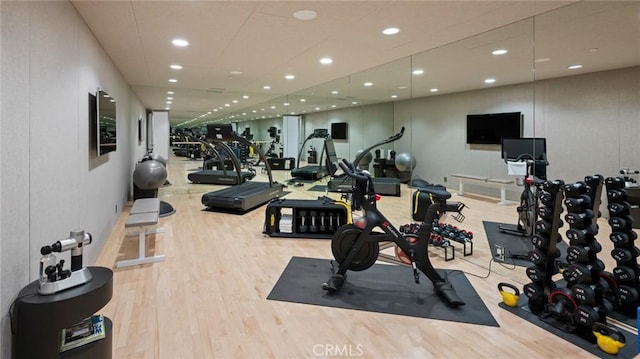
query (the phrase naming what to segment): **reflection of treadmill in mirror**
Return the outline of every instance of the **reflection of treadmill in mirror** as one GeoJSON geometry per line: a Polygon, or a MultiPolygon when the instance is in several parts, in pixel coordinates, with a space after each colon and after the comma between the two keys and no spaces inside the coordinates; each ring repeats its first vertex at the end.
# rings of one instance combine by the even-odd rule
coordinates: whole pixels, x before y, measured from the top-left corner
{"type": "Polygon", "coordinates": [[[522,182],[524,187],[520,197],[519,207],[517,207],[518,219],[517,225],[499,224],[499,231],[511,235],[530,237],[534,234],[534,229],[537,218],[537,210],[538,206],[536,193],[538,185],[547,179],[546,174],[546,168],[548,165],[546,154],[546,138],[502,138],[502,158],[509,166],[509,175],[523,175],[523,181],[522,182]],[[515,168],[521,173],[513,173],[515,168]],[[520,164],[521,168],[516,167],[520,164]]]}
{"type": "Polygon", "coordinates": [[[203,165],[203,170],[194,172],[188,174],[188,178],[192,183],[203,184],[230,185],[236,185],[244,182],[254,177],[256,173],[241,170],[241,163],[231,148],[226,143],[222,142],[209,143],[205,141],[200,141],[206,146],[213,157],[217,159],[219,165],[217,169],[206,169],[206,165],[203,165]],[[231,161],[233,166],[233,171],[227,170],[227,166],[224,159],[217,150],[217,148],[223,149],[225,156],[231,161]]]}
{"type": "Polygon", "coordinates": [[[244,212],[259,206],[281,195],[283,190],[283,186],[273,181],[271,170],[261,149],[249,141],[237,134],[232,128],[232,124],[225,124],[221,125],[209,124],[207,127],[207,138],[215,143],[224,142],[237,141],[248,146],[251,146],[265,164],[265,168],[268,175],[269,182],[264,182],[248,181],[240,184],[204,194],[201,201],[203,205],[210,209],[220,209],[238,211],[244,212]]]}
{"type": "Polygon", "coordinates": [[[315,129],[305,140],[302,145],[299,152],[295,168],[291,170],[291,177],[309,180],[315,180],[320,179],[328,175],[328,171],[323,159],[324,153],[326,150],[326,144],[323,144],[323,148],[321,152],[320,158],[317,164],[309,164],[306,166],[300,168],[300,160],[302,157],[307,141],[317,138],[321,138],[326,140],[331,138],[327,129],[315,129]]]}

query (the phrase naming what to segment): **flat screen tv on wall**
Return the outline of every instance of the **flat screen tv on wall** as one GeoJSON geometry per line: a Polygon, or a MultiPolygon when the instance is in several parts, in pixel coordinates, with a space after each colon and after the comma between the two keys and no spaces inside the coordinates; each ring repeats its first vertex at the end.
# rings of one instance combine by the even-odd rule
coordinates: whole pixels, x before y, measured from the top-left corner
{"type": "Polygon", "coordinates": [[[331,135],[332,139],[345,140],[347,139],[348,131],[348,124],[345,122],[341,122],[337,123],[332,123],[331,126],[331,135]]]}
{"type": "Polygon", "coordinates": [[[522,136],[522,114],[519,112],[511,112],[507,113],[481,114],[471,114],[467,115],[467,144],[501,144],[501,138],[518,138],[522,136]]]}

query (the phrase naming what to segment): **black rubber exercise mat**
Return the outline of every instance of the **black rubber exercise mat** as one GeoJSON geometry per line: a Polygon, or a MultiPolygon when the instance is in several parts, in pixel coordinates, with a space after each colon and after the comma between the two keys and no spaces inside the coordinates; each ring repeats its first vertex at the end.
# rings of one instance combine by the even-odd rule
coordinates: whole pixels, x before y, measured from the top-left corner
{"type": "Polygon", "coordinates": [[[617,355],[610,355],[599,349],[597,345],[577,335],[563,331],[543,321],[535,314],[531,313],[528,307],[526,296],[521,295],[517,307],[511,307],[507,306],[503,303],[499,303],[500,307],[537,326],[557,336],[562,338],[579,347],[601,358],[634,358],[638,353],[638,340],[636,335],[627,331],[622,328],[616,327],[624,334],[626,343],[624,347],[620,349],[617,355]]]}
{"type": "Polygon", "coordinates": [[[441,275],[446,275],[462,299],[466,302],[465,306],[454,308],[447,306],[435,293],[431,282],[422,274],[420,284],[415,284],[412,271],[409,267],[390,265],[376,264],[367,270],[358,272],[348,272],[346,281],[340,291],[333,295],[329,295],[322,289],[322,285],[331,275],[331,260],[293,257],[266,299],[384,313],[491,326],[499,326],[465,275],[459,271],[440,271],[441,275]]]}
{"type": "MultiPolygon", "coordinates": [[[[512,255],[526,256],[526,254],[534,248],[530,238],[526,237],[507,234],[500,231],[499,227],[502,223],[483,221],[484,228],[485,232],[493,258],[495,259],[497,254],[496,245],[500,245],[505,249],[506,257],[504,263],[510,264],[514,264],[517,266],[528,267],[533,264],[529,260],[518,258],[513,258],[512,255]]],[[[560,249],[561,255],[558,259],[560,261],[565,261],[568,244],[563,241],[558,243],[556,247],[560,249]]]]}

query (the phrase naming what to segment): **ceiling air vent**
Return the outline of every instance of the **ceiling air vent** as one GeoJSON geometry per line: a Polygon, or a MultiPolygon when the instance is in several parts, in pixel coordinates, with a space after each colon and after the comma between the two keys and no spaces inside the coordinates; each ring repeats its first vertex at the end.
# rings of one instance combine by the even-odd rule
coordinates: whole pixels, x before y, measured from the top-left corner
{"type": "Polygon", "coordinates": [[[209,88],[208,87],[207,92],[217,93],[221,93],[225,92],[225,89],[223,88],[217,88],[213,87],[215,88],[209,88]]]}

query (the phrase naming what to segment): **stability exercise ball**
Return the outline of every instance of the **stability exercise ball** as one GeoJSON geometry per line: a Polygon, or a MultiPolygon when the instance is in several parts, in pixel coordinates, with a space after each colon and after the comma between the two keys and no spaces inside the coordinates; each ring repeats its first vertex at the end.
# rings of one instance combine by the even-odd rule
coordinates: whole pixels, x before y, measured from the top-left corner
{"type": "Polygon", "coordinates": [[[398,170],[402,172],[408,172],[413,170],[416,166],[416,160],[411,154],[404,152],[396,155],[395,161],[395,165],[398,170]]]}
{"type": "Polygon", "coordinates": [[[133,173],[133,181],[136,186],[144,190],[148,190],[157,189],[163,185],[167,177],[167,171],[165,166],[160,161],[154,160],[148,160],[138,164],[133,173]]]}
{"type": "Polygon", "coordinates": [[[160,155],[156,154],[151,154],[151,159],[154,160],[158,161],[158,162],[162,163],[162,165],[166,167],[167,163],[167,160],[160,155]]]}

